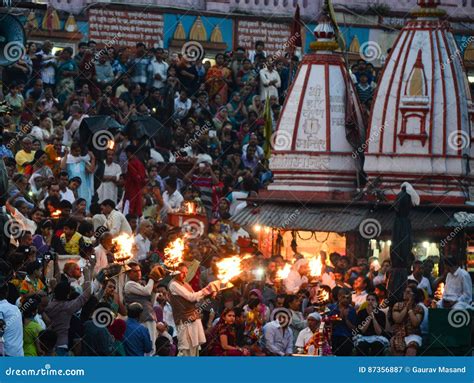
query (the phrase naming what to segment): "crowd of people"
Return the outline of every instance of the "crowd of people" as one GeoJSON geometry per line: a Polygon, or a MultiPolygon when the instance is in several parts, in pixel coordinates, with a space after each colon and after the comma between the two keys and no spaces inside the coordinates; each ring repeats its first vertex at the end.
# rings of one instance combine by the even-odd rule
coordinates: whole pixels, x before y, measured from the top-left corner
{"type": "MultiPolygon", "coordinates": [[[[138,44],[135,50],[99,49],[94,42],[80,43],[76,56],[70,47],[56,51],[52,42],[28,43],[24,57],[3,71],[0,154],[0,175],[2,240],[0,254],[0,354],[10,356],[120,355],[135,356],[213,355],[220,356],[273,355],[416,355],[426,334],[427,308],[436,304],[446,307],[468,307],[473,297],[469,276],[452,258],[445,259],[445,273],[435,280],[430,262],[414,262],[402,303],[388,304],[385,285],[390,266],[386,261],[377,273],[363,256],[322,255],[323,273],[315,279],[309,275],[308,261],[296,254],[289,274],[281,279],[278,272],[290,261],[277,254],[265,259],[255,246],[248,232],[230,218],[247,204],[246,200],[271,182],[264,132],[266,123],[275,129],[282,105],[298,67],[298,57],[274,57],[266,54],[263,42],[257,42],[253,53],[241,48],[215,56],[215,62],[138,44]],[[153,117],[171,132],[168,142],[131,134],[129,129],[115,129],[108,145],[100,150],[80,140],[80,126],[88,117],[108,115],[125,128],[135,117],[153,117]],[[173,269],[166,267],[166,248],[183,233],[171,223],[170,215],[185,212],[190,203],[207,224],[204,231],[200,225],[187,238],[182,262],[173,269]],[[254,255],[243,261],[243,272],[228,289],[222,289],[218,280],[218,261],[224,257],[244,250],[254,255]],[[117,264],[115,239],[125,233],[133,240],[133,250],[125,264],[117,264]],[[442,295],[437,289],[441,282],[445,284],[442,295]]],[[[352,77],[362,103],[369,109],[376,78],[373,67],[362,61],[352,66],[352,77]]]]}

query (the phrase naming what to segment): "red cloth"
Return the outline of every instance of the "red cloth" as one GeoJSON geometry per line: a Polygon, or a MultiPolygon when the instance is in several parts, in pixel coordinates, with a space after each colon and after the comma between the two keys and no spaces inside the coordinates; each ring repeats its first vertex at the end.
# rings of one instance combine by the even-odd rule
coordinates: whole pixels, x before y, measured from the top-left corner
{"type": "Polygon", "coordinates": [[[139,218],[142,214],[143,202],[143,189],[146,184],[146,173],[145,168],[142,162],[138,158],[132,157],[128,162],[127,173],[125,177],[125,201],[129,201],[129,213],[137,215],[139,218]]]}
{"type": "Polygon", "coordinates": [[[124,320],[120,319],[115,319],[113,323],[108,327],[109,332],[113,335],[115,339],[120,341],[123,339],[126,329],[126,323],[124,320]]]}

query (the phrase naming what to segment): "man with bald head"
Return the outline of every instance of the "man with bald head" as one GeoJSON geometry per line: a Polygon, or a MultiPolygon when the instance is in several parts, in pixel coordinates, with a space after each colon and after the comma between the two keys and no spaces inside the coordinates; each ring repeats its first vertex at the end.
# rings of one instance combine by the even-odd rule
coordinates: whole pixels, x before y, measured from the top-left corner
{"type": "Polygon", "coordinates": [[[32,150],[32,139],[27,136],[21,140],[22,150],[18,151],[15,157],[18,172],[22,174],[25,172],[25,166],[30,163],[34,160],[35,151],[32,150]]]}
{"type": "Polygon", "coordinates": [[[150,250],[151,243],[151,239],[153,234],[153,227],[152,223],[148,220],[142,220],[139,226],[139,234],[135,238],[136,252],[135,256],[135,260],[139,262],[145,261],[150,250]]]}

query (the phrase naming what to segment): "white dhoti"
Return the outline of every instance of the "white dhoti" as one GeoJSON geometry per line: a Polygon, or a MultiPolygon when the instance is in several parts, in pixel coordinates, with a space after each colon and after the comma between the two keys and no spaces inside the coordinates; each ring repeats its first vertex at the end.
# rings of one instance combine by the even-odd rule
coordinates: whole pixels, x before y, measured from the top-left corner
{"type": "Polygon", "coordinates": [[[142,323],[148,330],[150,335],[150,339],[152,343],[152,351],[147,355],[154,356],[155,354],[156,348],[155,344],[158,334],[155,321],[146,321],[142,323]]]}
{"type": "Polygon", "coordinates": [[[180,325],[178,325],[177,329],[178,347],[179,355],[184,356],[198,356],[199,346],[207,341],[206,340],[205,335],[202,323],[200,319],[194,321],[180,325]]]}
{"type": "Polygon", "coordinates": [[[205,343],[206,341],[203,325],[199,316],[199,311],[195,308],[195,304],[207,294],[206,288],[195,293],[191,286],[185,283],[180,283],[173,279],[169,285],[170,297],[170,301],[175,317],[175,322],[177,326],[178,352],[178,356],[198,356],[200,345],[205,343]],[[186,315],[180,310],[187,309],[186,315]]]}

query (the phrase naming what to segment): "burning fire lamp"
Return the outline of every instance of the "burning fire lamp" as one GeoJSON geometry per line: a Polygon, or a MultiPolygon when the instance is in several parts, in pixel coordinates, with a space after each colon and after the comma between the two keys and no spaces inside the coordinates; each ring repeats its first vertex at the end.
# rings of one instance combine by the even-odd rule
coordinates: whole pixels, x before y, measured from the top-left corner
{"type": "Polygon", "coordinates": [[[61,157],[59,156],[57,157],[56,158],[55,160],[58,162],[61,161],[61,157]]]}
{"type": "Polygon", "coordinates": [[[112,242],[114,246],[114,259],[116,263],[123,265],[133,256],[132,250],[134,243],[134,239],[133,235],[129,235],[125,233],[123,233],[113,239],[112,242]]]}
{"type": "Polygon", "coordinates": [[[60,218],[60,217],[62,213],[62,211],[58,209],[56,210],[55,211],[51,213],[51,218],[56,219],[60,218]]]}
{"type": "Polygon", "coordinates": [[[188,201],[184,203],[184,210],[185,214],[193,215],[196,214],[197,209],[195,203],[191,201],[188,201]]]}
{"type": "Polygon", "coordinates": [[[276,274],[276,279],[281,280],[283,280],[287,278],[291,270],[291,265],[287,263],[286,263],[284,267],[278,270],[276,274]]]}
{"type": "Polygon", "coordinates": [[[164,255],[165,259],[164,262],[167,267],[173,270],[175,270],[182,261],[183,263],[183,254],[185,246],[183,238],[177,238],[167,246],[164,250],[164,255]]]}
{"type": "Polygon", "coordinates": [[[113,150],[115,146],[115,142],[113,140],[109,140],[107,145],[107,149],[112,150],[113,150]]]}
{"type": "Polygon", "coordinates": [[[310,282],[316,281],[321,276],[322,272],[322,264],[320,256],[316,256],[318,257],[311,258],[309,261],[310,274],[311,280],[310,282]]]}
{"type": "Polygon", "coordinates": [[[217,262],[216,265],[218,269],[218,273],[217,277],[220,282],[219,290],[227,289],[233,287],[233,284],[229,281],[239,276],[243,272],[241,264],[242,260],[250,257],[250,255],[245,257],[235,256],[225,258],[217,262]]]}

